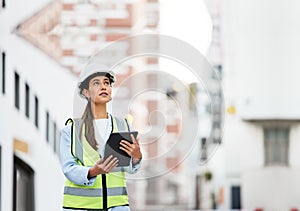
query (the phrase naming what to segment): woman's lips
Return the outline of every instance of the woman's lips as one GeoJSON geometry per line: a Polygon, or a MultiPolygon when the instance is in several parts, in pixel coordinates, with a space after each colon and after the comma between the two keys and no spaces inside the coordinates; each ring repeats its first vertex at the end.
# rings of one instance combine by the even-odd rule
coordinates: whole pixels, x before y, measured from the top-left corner
{"type": "Polygon", "coordinates": [[[98,95],[100,96],[104,96],[104,97],[108,96],[108,93],[104,92],[103,92],[98,95]]]}

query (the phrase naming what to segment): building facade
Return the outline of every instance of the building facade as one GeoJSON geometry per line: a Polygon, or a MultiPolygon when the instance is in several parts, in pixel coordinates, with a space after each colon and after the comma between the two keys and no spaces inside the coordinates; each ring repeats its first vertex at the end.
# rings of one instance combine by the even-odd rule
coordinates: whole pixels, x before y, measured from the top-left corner
{"type": "MultiPolygon", "coordinates": [[[[45,0],[41,1],[32,0],[24,2],[8,1],[3,0],[0,11],[1,91],[0,101],[1,115],[0,123],[1,127],[0,153],[1,159],[0,168],[0,204],[1,210],[24,210],[28,211],[41,210],[61,210],[64,178],[60,168],[59,159],[59,149],[60,131],[64,126],[66,119],[74,115],[73,104],[77,81],[77,77],[88,58],[113,41],[147,29],[155,31],[158,23],[158,14],[159,6],[158,1],[109,1],[104,2],[92,1],[49,1],[45,0]]],[[[141,184],[130,184],[131,200],[133,206],[145,207],[146,195],[141,194],[135,189],[145,192],[143,181],[141,184]]],[[[132,65],[128,64],[116,70],[118,81],[117,86],[136,71],[132,65]]],[[[130,92],[132,88],[130,84],[125,89],[130,92]]],[[[113,52],[126,54],[127,49],[122,52],[113,52]]],[[[143,66],[148,64],[144,61],[143,66]]]]}
{"type": "Polygon", "coordinates": [[[58,145],[60,137],[60,130],[63,126],[66,117],[72,114],[70,107],[73,97],[68,94],[68,92],[73,92],[75,79],[68,71],[64,71],[61,66],[32,45],[17,34],[16,29],[21,22],[42,8],[48,2],[42,1],[34,1],[24,2],[10,1],[0,10],[1,22],[0,44],[1,52],[1,84],[2,90],[0,99],[1,113],[1,139],[0,143],[1,147],[1,210],[57,210],[61,209],[62,196],[62,188],[64,183],[64,179],[60,169],[58,154],[58,145]],[[65,95],[65,101],[56,100],[65,95]]]}
{"type": "MultiPolygon", "coordinates": [[[[300,27],[295,21],[299,16],[299,3],[295,1],[286,2],[282,1],[244,1],[240,2],[226,1],[221,4],[221,19],[219,23],[221,27],[223,82],[223,89],[226,101],[226,122],[224,135],[222,143],[214,156],[208,164],[215,176],[212,181],[217,200],[217,206],[221,209],[242,209],[271,211],[278,210],[300,210],[299,185],[299,146],[299,109],[296,108],[300,101],[295,91],[299,89],[299,84],[295,78],[299,78],[299,61],[295,59],[297,54],[296,50],[300,43],[296,35],[299,35],[300,27]]],[[[207,4],[212,7],[215,5],[207,4]]]]}

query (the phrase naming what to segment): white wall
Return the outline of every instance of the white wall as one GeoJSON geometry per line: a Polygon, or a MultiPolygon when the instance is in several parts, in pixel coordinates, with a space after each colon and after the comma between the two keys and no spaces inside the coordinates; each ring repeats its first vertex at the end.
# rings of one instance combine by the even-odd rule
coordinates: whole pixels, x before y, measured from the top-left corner
{"type": "Polygon", "coordinates": [[[300,184],[299,182],[300,172],[284,167],[268,167],[263,169],[258,169],[255,171],[245,171],[242,175],[242,186],[243,184],[242,192],[242,196],[244,208],[250,209],[261,208],[265,211],[275,211],[288,210],[296,207],[300,208],[300,198],[299,194],[300,184]]]}
{"type": "Polygon", "coordinates": [[[8,98],[5,98],[1,96],[0,99],[0,110],[1,114],[0,123],[0,131],[1,137],[0,139],[1,151],[1,205],[0,210],[12,210],[12,203],[13,205],[12,199],[13,191],[12,193],[13,170],[12,165],[13,167],[13,156],[11,152],[12,152],[12,141],[11,129],[13,121],[2,121],[5,120],[11,120],[10,111],[11,109],[8,103],[8,98]]]}
{"type": "Polygon", "coordinates": [[[238,76],[237,81],[239,89],[239,114],[244,118],[290,118],[288,119],[300,118],[300,111],[297,106],[300,102],[300,97],[293,90],[299,90],[300,86],[298,79],[300,75],[299,69],[300,65],[300,61],[297,57],[300,44],[299,34],[300,32],[300,26],[297,21],[300,17],[300,1],[292,0],[287,1],[281,0],[274,1],[270,0],[263,1],[257,0],[236,1],[237,7],[235,12],[237,17],[235,20],[231,20],[235,26],[236,39],[235,41],[234,67],[238,76]]]}
{"type": "Polygon", "coordinates": [[[225,208],[230,209],[230,186],[234,184],[241,184],[242,208],[252,209],[260,207],[271,211],[288,210],[294,207],[299,207],[299,181],[300,162],[299,155],[299,141],[300,131],[299,124],[294,123],[290,130],[289,167],[264,167],[264,146],[262,126],[242,121],[245,119],[283,119],[292,120],[300,118],[300,98],[296,90],[299,90],[300,86],[298,82],[300,61],[296,58],[300,43],[299,35],[300,31],[299,19],[300,13],[300,2],[295,0],[283,1],[284,0],[272,1],[246,0],[242,1],[228,0],[222,6],[222,22],[221,26],[223,54],[224,77],[223,81],[226,107],[234,105],[236,109],[236,114],[226,116],[226,122],[223,143],[219,151],[224,151],[224,157],[214,156],[210,163],[221,176],[215,181],[216,185],[226,185],[225,199],[225,208]],[[219,172],[219,168],[223,163],[223,172],[219,172]]]}
{"type": "Polygon", "coordinates": [[[0,106],[1,116],[0,121],[1,135],[0,144],[2,148],[1,171],[2,175],[1,188],[1,210],[12,210],[12,195],[13,155],[16,155],[34,169],[34,177],[35,211],[43,210],[48,211],[57,210],[61,210],[62,202],[64,177],[61,171],[59,161],[58,155],[54,153],[52,144],[46,143],[46,111],[49,111],[51,121],[57,122],[57,130],[62,128],[66,119],[72,116],[73,112],[73,104],[74,90],[77,81],[76,77],[42,52],[24,39],[16,35],[13,31],[15,27],[27,18],[49,3],[50,1],[39,0],[21,1],[12,0],[7,2],[7,9],[0,11],[0,48],[6,52],[6,94],[0,97],[0,106]],[[20,76],[20,111],[14,107],[14,71],[17,71],[20,76]],[[16,151],[14,153],[13,144],[14,137],[28,144],[29,149],[27,153],[16,151]],[[29,120],[25,115],[25,81],[30,87],[30,115],[29,120]],[[39,128],[37,129],[34,124],[34,96],[37,96],[39,100],[39,128]]]}

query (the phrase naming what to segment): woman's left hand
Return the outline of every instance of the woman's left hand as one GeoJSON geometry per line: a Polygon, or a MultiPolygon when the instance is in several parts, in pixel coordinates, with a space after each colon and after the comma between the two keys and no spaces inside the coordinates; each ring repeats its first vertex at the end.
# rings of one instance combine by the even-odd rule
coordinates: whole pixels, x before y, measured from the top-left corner
{"type": "Polygon", "coordinates": [[[132,145],[130,142],[123,140],[120,143],[120,149],[124,151],[133,158],[133,163],[137,163],[142,157],[142,155],[138,141],[131,133],[131,138],[133,142],[132,145]]]}

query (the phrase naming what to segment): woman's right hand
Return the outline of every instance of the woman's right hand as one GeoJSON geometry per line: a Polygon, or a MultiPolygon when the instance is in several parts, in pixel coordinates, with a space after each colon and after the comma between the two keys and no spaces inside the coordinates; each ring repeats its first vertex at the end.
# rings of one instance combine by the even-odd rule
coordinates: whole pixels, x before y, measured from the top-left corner
{"type": "Polygon", "coordinates": [[[118,159],[113,157],[111,154],[105,161],[104,158],[102,158],[98,161],[97,162],[93,167],[89,169],[88,176],[88,178],[91,178],[96,176],[100,174],[106,174],[110,172],[113,168],[117,166],[118,162],[118,159]]]}

